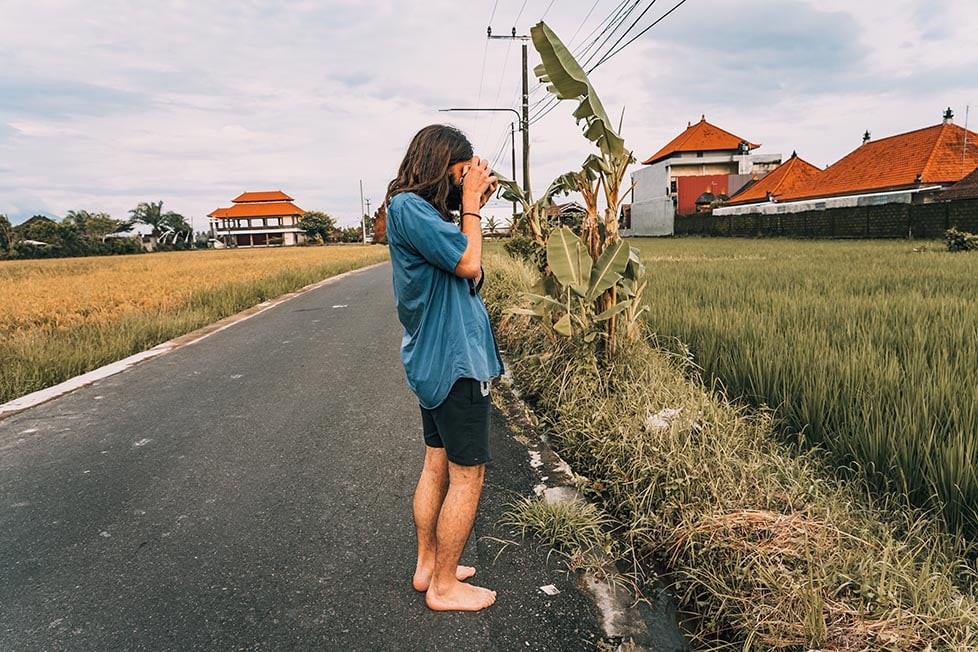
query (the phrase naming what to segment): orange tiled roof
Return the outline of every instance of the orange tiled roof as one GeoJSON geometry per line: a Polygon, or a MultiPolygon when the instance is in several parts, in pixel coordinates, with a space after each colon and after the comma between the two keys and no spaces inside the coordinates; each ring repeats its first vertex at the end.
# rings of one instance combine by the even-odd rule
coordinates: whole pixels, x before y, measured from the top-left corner
{"type": "Polygon", "coordinates": [[[240,203],[228,208],[219,208],[209,214],[209,217],[220,218],[253,217],[263,217],[303,215],[304,211],[291,202],[264,202],[260,203],[240,203]]]}
{"type": "MultiPolygon", "coordinates": [[[[684,152],[731,150],[736,151],[745,140],[706,121],[704,115],[698,123],[694,125],[690,123],[686,130],[642,163],[651,164],[663,159],[675,153],[684,152]]],[[[752,151],[761,145],[748,142],[748,146],[752,151]]]]}
{"type": "Polygon", "coordinates": [[[233,203],[254,202],[270,202],[293,201],[293,198],[278,189],[278,191],[244,192],[236,198],[232,200],[233,203]]]}
{"type": "Polygon", "coordinates": [[[920,184],[949,184],[961,180],[967,172],[978,166],[978,134],[949,122],[873,141],[867,142],[825,170],[809,182],[783,195],[780,199],[789,200],[834,196],[910,188],[920,184]],[[968,141],[965,147],[965,133],[968,141]]]}
{"type": "Polygon", "coordinates": [[[935,195],[935,199],[943,200],[964,199],[971,199],[978,198],[978,166],[973,171],[949,188],[935,195]]]}
{"type": "Polygon", "coordinates": [[[782,195],[810,182],[816,176],[823,172],[819,168],[793,154],[787,161],[754,183],[749,185],[729,199],[725,204],[745,204],[765,201],[771,196],[777,199],[782,195]]]}

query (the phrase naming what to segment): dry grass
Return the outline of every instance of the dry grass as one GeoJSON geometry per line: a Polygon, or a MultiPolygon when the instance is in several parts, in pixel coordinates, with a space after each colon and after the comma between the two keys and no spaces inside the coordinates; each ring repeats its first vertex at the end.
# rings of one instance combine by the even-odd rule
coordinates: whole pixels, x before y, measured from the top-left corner
{"type": "Polygon", "coordinates": [[[387,259],[387,248],[367,246],[337,246],[193,251],[105,257],[0,262],[0,403],[57,383],[218,320],[250,306],[342,272],[387,259]]]}

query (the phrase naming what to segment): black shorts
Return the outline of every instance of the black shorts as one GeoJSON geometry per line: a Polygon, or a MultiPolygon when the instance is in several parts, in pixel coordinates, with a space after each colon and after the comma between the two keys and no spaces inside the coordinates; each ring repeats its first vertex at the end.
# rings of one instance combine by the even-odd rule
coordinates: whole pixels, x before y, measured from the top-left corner
{"type": "Polygon", "coordinates": [[[427,446],[445,449],[448,460],[458,465],[473,466],[491,461],[491,453],[489,444],[490,408],[489,383],[467,378],[461,378],[455,382],[444,402],[432,410],[421,407],[424,440],[427,446]]]}

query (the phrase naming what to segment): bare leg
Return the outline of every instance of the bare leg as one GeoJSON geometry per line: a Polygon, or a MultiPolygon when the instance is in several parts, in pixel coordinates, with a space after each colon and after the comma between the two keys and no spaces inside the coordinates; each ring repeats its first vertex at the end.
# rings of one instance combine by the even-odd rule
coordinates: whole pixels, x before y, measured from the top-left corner
{"type": "Polygon", "coordinates": [[[465,544],[471,532],[482,488],[484,475],[484,465],[462,466],[447,461],[449,483],[437,521],[434,572],[426,596],[426,603],[432,610],[448,610],[477,611],[489,606],[495,601],[496,593],[488,589],[463,583],[457,577],[458,562],[465,544]]]}
{"type": "MultiPolygon", "coordinates": [[[[448,461],[443,448],[426,447],[424,466],[414,494],[413,509],[418,545],[417,565],[412,583],[415,589],[422,592],[428,590],[435,565],[436,553],[436,526],[449,485],[448,461]]],[[[468,566],[458,566],[456,570],[456,578],[461,581],[475,575],[475,568],[468,566]]]]}

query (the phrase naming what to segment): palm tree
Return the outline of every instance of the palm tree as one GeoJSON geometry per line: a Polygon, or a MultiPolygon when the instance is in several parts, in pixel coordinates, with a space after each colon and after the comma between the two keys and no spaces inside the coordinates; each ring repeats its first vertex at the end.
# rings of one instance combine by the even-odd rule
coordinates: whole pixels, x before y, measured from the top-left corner
{"type": "Polygon", "coordinates": [[[164,230],[171,230],[176,231],[185,230],[190,228],[183,216],[171,211],[163,212],[163,201],[155,202],[141,203],[135,208],[129,211],[134,221],[152,227],[151,235],[154,245],[164,230]],[[175,227],[185,225],[187,229],[175,227]]]}

